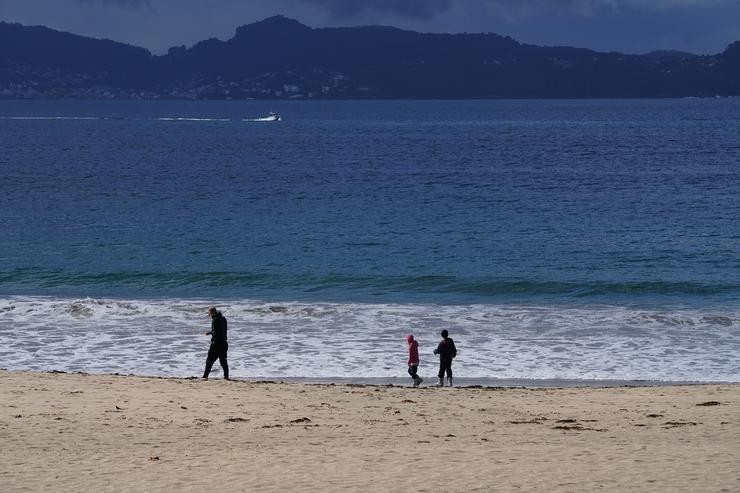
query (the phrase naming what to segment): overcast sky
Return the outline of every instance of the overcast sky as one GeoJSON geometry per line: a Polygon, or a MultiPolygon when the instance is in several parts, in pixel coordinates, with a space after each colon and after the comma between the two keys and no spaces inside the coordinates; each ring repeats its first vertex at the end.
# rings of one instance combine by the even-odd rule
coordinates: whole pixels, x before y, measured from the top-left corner
{"type": "Polygon", "coordinates": [[[629,53],[644,53],[654,50],[671,49],[703,54],[719,53],[730,43],[740,39],[740,0],[0,0],[0,20],[28,25],[45,25],[56,29],[99,38],[107,38],[145,47],[159,54],[176,45],[191,45],[198,41],[213,37],[225,40],[232,37],[236,27],[281,13],[312,27],[347,26],[377,24],[428,32],[492,32],[513,37],[520,42],[543,45],[565,45],[629,53]]]}

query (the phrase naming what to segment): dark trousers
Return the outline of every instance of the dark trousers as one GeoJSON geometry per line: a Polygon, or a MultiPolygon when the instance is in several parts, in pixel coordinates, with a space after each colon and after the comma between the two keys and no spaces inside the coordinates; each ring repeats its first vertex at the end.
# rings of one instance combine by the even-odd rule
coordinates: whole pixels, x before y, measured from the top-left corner
{"type": "Polygon", "coordinates": [[[225,380],[229,378],[229,370],[227,362],[227,358],[228,344],[215,344],[210,346],[207,357],[203,378],[207,378],[216,359],[218,359],[223,370],[225,380]]]}
{"type": "Polygon", "coordinates": [[[452,370],[451,368],[452,360],[446,360],[440,359],[440,366],[438,376],[438,378],[443,379],[446,372],[448,378],[452,378],[452,370]]]}
{"type": "Polygon", "coordinates": [[[418,377],[417,373],[418,365],[410,365],[408,368],[408,372],[412,379],[416,380],[418,377]]]}

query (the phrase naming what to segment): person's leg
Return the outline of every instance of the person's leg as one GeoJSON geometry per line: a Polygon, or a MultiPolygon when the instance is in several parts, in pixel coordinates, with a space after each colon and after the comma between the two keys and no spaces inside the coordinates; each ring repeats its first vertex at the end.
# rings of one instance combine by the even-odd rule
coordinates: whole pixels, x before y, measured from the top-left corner
{"type": "Polygon", "coordinates": [[[227,356],[228,346],[224,346],[219,353],[219,361],[223,370],[224,379],[229,380],[229,370],[227,360],[227,356]]]}
{"type": "Polygon", "coordinates": [[[443,381],[445,369],[445,362],[441,360],[440,361],[440,365],[438,375],[438,381],[437,386],[443,386],[443,381]]]}
{"type": "Polygon", "coordinates": [[[447,363],[446,368],[446,372],[449,386],[453,386],[453,376],[451,366],[452,362],[451,360],[447,363]]]}
{"type": "Polygon", "coordinates": [[[412,365],[409,369],[409,373],[410,373],[413,379],[413,387],[417,387],[423,382],[422,378],[418,376],[418,365],[412,365]]]}
{"type": "Polygon", "coordinates": [[[206,364],[203,376],[204,379],[207,379],[209,375],[212,368],[213,363],[215,362],[218,357],[214,347],[212,345],[209,349],[206,361],[206,364]]]}

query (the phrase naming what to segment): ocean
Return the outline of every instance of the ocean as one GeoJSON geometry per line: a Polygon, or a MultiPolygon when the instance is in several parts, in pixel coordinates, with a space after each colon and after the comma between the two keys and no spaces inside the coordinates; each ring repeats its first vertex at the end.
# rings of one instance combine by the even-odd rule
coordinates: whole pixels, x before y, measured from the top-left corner
{"type": "Polygon", "coordinates": [[[461,380],[504,380],[740,382],[740,99],[683,99],[677,100],[335,101],[0,101],[0,367],[15,370],[49,370],[172,376],[200,376],[208,345],[206,307],[216,305],[229,320],[230,365],[236,378],[371,379],[406,382],[406,334],[413,333],[420,343],[420,375],[431,380],[437,371],[433,348],[446,328],[460,350],[452,369],[461,380]],[[281,113],[281,122],[256,121],[270,111],[281,113]]]}

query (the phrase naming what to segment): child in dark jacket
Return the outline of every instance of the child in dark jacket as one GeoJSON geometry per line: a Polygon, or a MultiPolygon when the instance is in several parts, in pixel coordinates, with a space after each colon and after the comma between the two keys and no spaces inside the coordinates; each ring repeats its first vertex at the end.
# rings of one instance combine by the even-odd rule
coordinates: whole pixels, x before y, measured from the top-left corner
{"type": "Polygon", "coordinates": [[[407,339],[409,351],[408,362],[408,374],[412,377],[413,381],[413,387],[418,387],[422,383],[423,379],[418,376],[417,372],[419,363],[418,344],[413,335],[409,334],[406,339],[407,339]]]}
{"type": "Polygon", "coordinates": [[[444,386],[444,375],[447,374],[448,386],[453,387],[453,379],[451,367],[452,361],[457,353],[453,339],[448,337],[448,331],[443,329],[441,333],[442,339],[434,351],[440,358],[440,367],[438,375],[438,381],[437,386],[444,386]]]}

